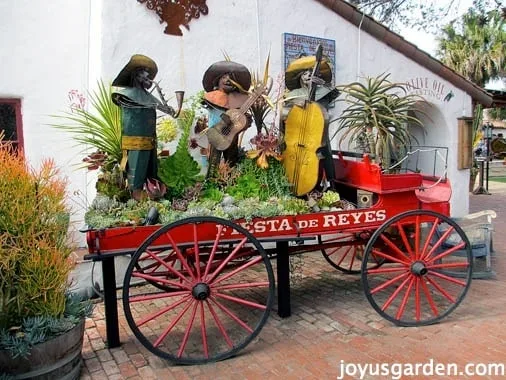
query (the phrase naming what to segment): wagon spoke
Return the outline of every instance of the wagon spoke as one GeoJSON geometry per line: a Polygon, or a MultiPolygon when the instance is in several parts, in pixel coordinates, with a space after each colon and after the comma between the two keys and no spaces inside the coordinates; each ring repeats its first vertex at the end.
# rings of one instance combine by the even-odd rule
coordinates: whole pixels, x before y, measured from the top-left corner
{"type": "Polygon", "coordinates": [[[132,277],[140,278],[167,285],[171,285],[177,288],[181,288],[186,290],[190,290],[192,289],[188,286],[181,283],[176,282],[162,278],[158,276],[147,275],[143,273],[139,272],[133,272],[132,277]]]}
{"type": "Polygon", "coordinates": [[[388,260],[394,262],[402,264],[406,266],[409,266],[409,262],[406,261],[393,256],[385,253],[383,252],[378,249],[373,249],[373,253],[372,251],[373,256],[378,256],[388,260]]]}
{"type": "Polygon", "coordinates": [[[172,273],[178,277],[182,280],[187,282],[190,283],[190,282],[186,277],[182,275],[180,271],[177,270],[170,265],[166,262],[161,259],[154,253],[148,249],[144,252],[146,253],[155,260],[170,271],[172,273]]]}
{"type": "Polygon", "coordinates": [[[178,301],[171,305],[149,315],[137,322],[137,326],[141,326],[150,321],[160,316],[161,315],[166,313],[174,309],[178,306],[188,301],[192,297],[188,296],[178,301]]]}
{"type": "Polygon", "coordinates": [[[410,281],[411,277],[407,277],[397,288],[390,296],[385,302],[382,307],[382,309],[383,311],[387,309],[402,290],[406,284],[410,281]]]}
{"type": "MultiPolygon", "coordinates": [[[[430,251],[426,254],[425,254],[423,258],[424,260],[428,260],[433,254],[443,243],[449,236],[453,231],[453,227],[449,227],[432,247],[430,251]]],[[[431,261],[433,261],[437,258],[431,258],[431,261]]],[[[455,250],[448,250],[451,251],[452,252],[455,250]]]]}
{"type": "Polygon", "coordinates": [[[158,347],[165,338],[174,327],[180,321],[184,314],[185,314],[195,301],[191,299],[191,301],[187,303],[186,307],[175,317],[171,323],[156,340],[153,344],[154,347],[158,347]]]}
{"type": "Polygon", "coordinates": [[[196,276],[196,280],[199,281],[201,280],[200,261],[200,254],[198,240],[197,225],[195,222],[193,225],[194,245],[195,256],[196,276]]]}
{"type": "Polygon", "coordinates": [[[187,261],[183,256],[179,248],[173,238],[169,231],[168,233],[167,231],[166,235],[170,242],[176,254],[184,268],[187,270],[193,281],[194,280],[195,282],[195,276],[192,270],[188,264],[187,261]]]}
{"type": "MultiPolygon", "coordinates": [[[[335,237],[329,237],[324,235],[318,237],[319,243],[322,245],[321,252],[326,261],[335,268],[347,274],[356,274],[360,273],[360,269],[362,262],[364,251],[364,244],[356,234],[352,233],[343,233],[335,237]]],[[[377,257],[373,257],[368,264],[368,268],[375,268],[381,265],[384,261],[383,259],[379,260],[377,257]]]]}
{"type": "Polygon", "coordinates": [[[228,274],[221,277],[211,283],[213,285],[215,285],[221,282],[230,278],[238,273],[239,273],[252,266],[259,263],[261,260],[262,262],[262,257],[256,257],[241,266],[230,272],[228,274]]]}
{"type": "Polygon", "coordinates": [[[434,276],[450,282],[461,286],[466,286],[466,282],[462,280],[459,280],[453,277],[434,271],[431,271],[429,275],[434,276]]]}
{"type": "Polygon", "coordinates": [[[372,295],[373,294],[383,290],[401,280],[408,276],[409,276],[409,272],[405,272],[389,280],[378,286],[370,291],[372,295]]]}
{"type": "Polygon", "coordinates": [[[215,292],[213,296],[221,298],[247,306],[263,310],[267,309],[266,308],[266,306],[258,303],[246,300],[242,298],[232,296],[217,292],[215,292]]]}
{"type": "Polygon", "coordinates": [[[434,257],[430,258],[429,262],[433,262],[439,260],[456,252],[460,250],[465,247],[466,243],[462,242],[461,243],[455,246],[450,248],[438,255],[434,257]]]}
{"type": "Polygon", "coordinates": [[[205,278],[206,282],[212,283],[216,277],[222,270],[245,244],[247,240],[246,236],[245,238],[244,238],[240,241],[234,249],[228,256],[209,277],[210,278],[205,278]]]}
{"type": "Polygon", "coordinates": [[[205,358],[209,358],[209,349],[207,339],[206,321],[205,317],[204,302],[200,302],[200,310],[201,330],[202,341],[204,352],[204,354],[205,358]]]}
{"type": "Polygon", "coordinates": [[[230,221],[214,217],[191,217],[161,227],[146,239],[133,255],[126,271],[122,296],[125,317],[134,334],[145,347],[154,354],[174,363],[183,364],[198,364],[219,361],[234,355],[254,340],[266,322],[274,299],[274,276],[269,259],[261,245],[250,232],[230,221]],[[169,246],[170,250],[160,251],[159,247],[169,246]],[[160,267],[152,266],[151,261],[160,263],[160,267]],[[150,264],[149,272],[141,268],[150,264]]]}
{"type": "Polygon", "coordinates": [[[447,299],[452,303],[455,303],[455,299],[446,291],[434,280],[429,277],[427,277],[427,281],[435,288],[447,299]]]}
{"type": "Polygon", "coordinates": [[[408,285],[403,298],[401,302],[401,304],[396,315],[396,319],[401,319],[404,313],[406,306],[407,303],[414,283],[416,282],[417,278],[416,276],[412,276],[410,281],[408,285]]]}
{"type": "Polygon", "coordinates": [[[412,260],[414,257],[413,251],[408,239],[404,230],[404,227],[399,223],[397,223],[396,226],[399,232],[404,245],[407,251],[408,255],[412,260]]]}
{"type": "Polygon", "coordinates": [[[421,232],[420,229],[421,225],[420,220],[420,215],[416,215],[415,220],[415,249],[415,260],[419,260],[421,256],[420,251],[420,236],[421,232]]]}
{"type": "Polygon", "coordinates": [[[223,225],[219,225],[218,227],[218,231],[216,233],[216,237],[214,242],[213,245],[209,259],[205,268],[205,270],[203,276],[204,280],[208,275],[211,268],[211,263],[213,262],[217,249],[221,234],[223,229],[223,225]]]}
{"type": "Polygon", "coordinates": [[[234,284],[224,285],[213,287],[213,289],[218,290],[226,290],[241,289],[257,287],[267,287],[269,286],[269,282],[253,282],[251,283],[242,283],[234,284]]]}
{"type": "Polygon", "coordinates": [[[420,321],[421,315],[421,310],[420,291],[420,284],[422,281],[420,277],[415,277],[416,281],[415,288],[415,317],[416,321],[420,321]]]}
{"type": "Polygon", "coordinates": [[[425,256],[433,237],[436,232],[440,222],[439,218],[435,218],[430,231],[426,238],[425,243],[421,252],[421,255],[420,260],[424,260],[425,256]]]}
{"type": "Polygon", "coordinates": [[[457,262],[453,263],[437,264],[427,265],[427,269],[435,269],[454,268],[466,268],[470,265],[466,262],[457,262]]]}
{"type": "Polygon", "coordinates": [[[372,269],[368,269],[367,272],[369,274],[383,274],[387,273],[398,272],[403,271],[404,272],[408,271],[408,268],[405,266],[394,266],[396,267],[391,266],[389,267],[372,269]]]}
{"type": "Polygon", "coordinates": [[[439,315],[438,309],[434,301],[433,297],[432,297],[428,288],[425,282],[426,281],[424,281],[420,279],[419,282],[426,297],[433,313],[435,317],[439,315]]]}
{"type": "Polygon", "coordinates": [[[181,357],[187,344],[190,333],[191,330],[196,316],[196,312],[199,304],[199,302],[194,302],[194,306],[187,326],[186,329],[180,348],[178,352],[177,357],[181,357]]]}
{"type": "Polygon", "coordinates": [[[210,300],[217,306],[226,314],[235,321],[242,327],[247,331],[250,333],[253,331],[246,323],[239,318],[231,311],[222,304],[212,297],[210,300]]]}
{"type": "Polygon", "coordinates": [[[216,312],[213,307],[209,301],[209,300],[204,301],[207,305],[209,309],[215,323],[226,342],[229,348],[233,348],[234,345],[224,326],[220,320],[216,312]]]}
{"type": "Polygon", "coordinates": [[[174,291],[172,292],[165,292],[161,293],[161,292],[153,294],[145,295],[140,295],[132,296],[129,298],[129,302],[134,303],[138,302],[142,302],[150,300],[155,300],[167,298],[180,296],[184,295],[188,295],[190,293],[187,291],[174,291]]]}
{"type": "Polygon", "coordinates": [[[417,326],[433,324],[450,314],[462,301],[470,285],[473,260],[469,242],[465,234],[455,221],[446,216],[430,210],[413,210],[399,214],[387,221],[373,233],[366,247],[362,269],[362,281],[367,299],[376,311],[383,317],[397,325],[406,326],[417,326]],[[366,269],[365,261],[373,256],[384,258],[388,264],[380,268],[366,269]]]}

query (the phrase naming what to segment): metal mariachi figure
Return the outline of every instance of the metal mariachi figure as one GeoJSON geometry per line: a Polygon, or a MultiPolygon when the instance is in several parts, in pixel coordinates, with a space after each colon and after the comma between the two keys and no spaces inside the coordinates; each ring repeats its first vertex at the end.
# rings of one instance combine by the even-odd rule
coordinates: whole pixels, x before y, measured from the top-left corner
{"type": "Polygon", "coordinates": [[[159,91],[162,101],[153,96],[148,90],[155,82],[153,81],[158,71],[156,63],[150,58],[143,55],[137,54],[132,56],[130,60],[113,81],[112,86],[123,87],[112,93],[112,101],[122,109],[122,145],[123,155],[121,167],[127,174],[127,182],[133,198],[137,200],[141,199],[144,184],[148,178],[157,178],[156,126],[156,111],[160,110],[173,117],[177,117],[177,112],[164,101],[163,94],[159,91]]]}

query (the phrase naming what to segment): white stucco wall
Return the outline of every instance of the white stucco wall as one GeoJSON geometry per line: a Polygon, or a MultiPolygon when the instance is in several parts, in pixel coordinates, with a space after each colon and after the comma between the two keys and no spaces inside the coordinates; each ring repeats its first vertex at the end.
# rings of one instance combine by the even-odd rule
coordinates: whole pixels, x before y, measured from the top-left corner
{"type": "Polygon", "coordinates": [[[47,116],[68,109],[67,93],[73,88],[84,92],[88,86],[88,61],[89,47],[88,43],[89,1],[54,0],[50,1],[17,0],[0,2],[0,59],[2,70],[0,74],[0,97],[22,98],[22,117],[25,152],[32,165],[37,166],[43,158],[54,158],[62,173],[69,178],[69,201],[74,212],[72,220],[82,220],[85,204],[87,173],[81,170],[77,171],[75,166],[83,157],[79,154],[80,148],[75,147],[69,136],[47,125],[53,121],[47,116]]]}
{"type": "MultiPolygon", "coordinates": [[[[452,211],[456,216],[464,214],[468,211],[467,171],[457,171],[457,117],[471,116],[471,100],[468,95],[346,21],[317,2],[308,0],[207,0],[210,13],[190,22],[190,31],[183,29],[183,37],[166,35],[155,13],[147,9],[145,5],[133,0],[55,0],[49,1],[17,0],[0,2],[0,60],[4,69],[0,75],[0,96],[22,97],[25,146],[29,159],[37,163],[42,157],[53,156],[69,177],[73,196],[78,221],[82,215],[86,199],[93,195],[93,176],[82,171],[76,172],[72,166],[82,158],[68,136],[45,125],[49,121],[46,116],[68,108],[67,94],[70,89],[93,90],[97,79],[112,80],[134,53],[149,55],[157,62],[159,69],[157,77],[168,97],[176,90],[183,89],[189,97],[202,89],[202,76],[209,65],[223,58],[224,51],[234,60],[260,72],[269,53],[271,74],[275,79],[282,71],[282,33],[297,33],[336,40],[336,84],[348,83],[366,75],[374,76],[390,71],[392,80],[405,82],[415,78],[427,78],[428,83],[441,82],[446,91],[453,91],[454,97],[447,103],[433,96],[426,97],[438,111],[437,125],[429,126],[425,145],[447,145],[449,149],[449,177],[453,184],[452,211]]],[[[337,117],[343,106],[339,104],[331,111],[337,117]]]]}

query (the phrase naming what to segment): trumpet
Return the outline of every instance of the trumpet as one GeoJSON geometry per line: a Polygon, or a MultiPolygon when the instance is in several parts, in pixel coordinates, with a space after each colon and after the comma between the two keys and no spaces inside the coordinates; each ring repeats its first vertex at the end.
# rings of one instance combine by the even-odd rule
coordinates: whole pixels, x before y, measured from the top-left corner
{"type": "MultiPolygon", "coordinates": [[[[175,93],[177,104],[177,109],[172,116],[176,119],[178,117],[182,109],[184,98],[184,91],[180,90],[176,90],[175,93]]],[[[164,106],[168,107],[169,109],[173,109],[168,104],[165,98],[165,96],[158,82],[152,81],[152,83],[155,87],[157,91],[164,106]]]]}

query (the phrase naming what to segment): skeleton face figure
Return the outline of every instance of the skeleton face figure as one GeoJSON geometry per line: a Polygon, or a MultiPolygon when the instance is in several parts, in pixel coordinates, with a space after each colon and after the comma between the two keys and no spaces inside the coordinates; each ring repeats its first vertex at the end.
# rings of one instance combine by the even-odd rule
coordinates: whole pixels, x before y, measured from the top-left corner
{"type": "Polygon", "coordinates": [[[147,69],[142,68],[138,70],[137,70],[134,75],[134,87],[139,87],[147,90],[148,89],[152,86],[152,81],[149,77],[149,73],[147,69]]]}

